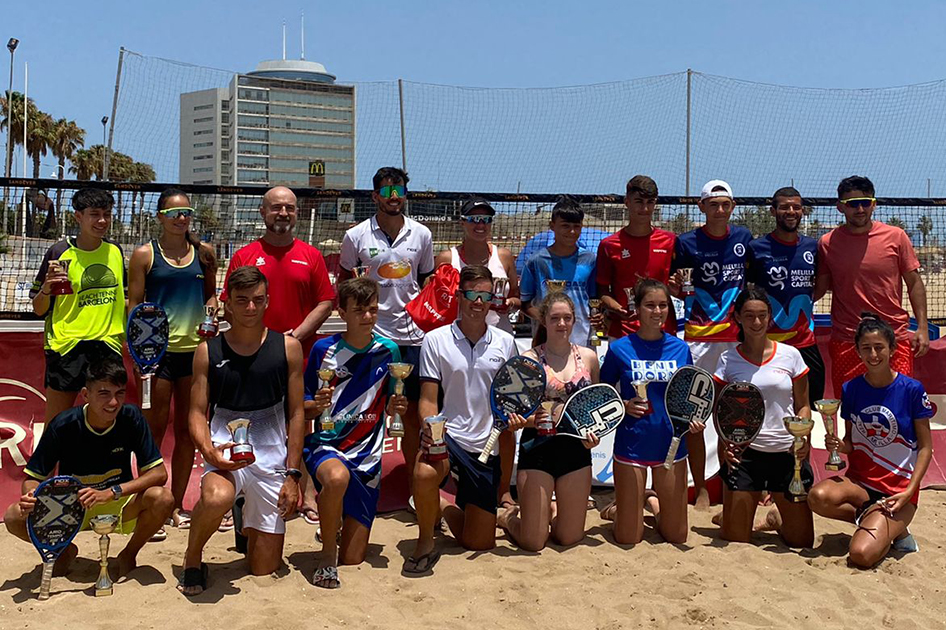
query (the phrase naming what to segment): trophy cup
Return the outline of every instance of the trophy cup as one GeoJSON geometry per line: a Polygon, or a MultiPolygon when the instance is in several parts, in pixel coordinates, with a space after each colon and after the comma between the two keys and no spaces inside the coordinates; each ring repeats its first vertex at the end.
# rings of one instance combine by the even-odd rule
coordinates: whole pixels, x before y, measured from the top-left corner
{"type": "MultiPolygon", "coordinates": [[[[320,430],[325,431],[330,431],[334,430],[335,426],[334,420],[331,415],[331,405],[323,410],[320,419],[320,430]]],[[[335,369],[331,368],[319,368],[318,375],[322,383],[322,388],[327,388],[331,386],[331,381],[335,376],[335,369]]]]}
{"type": "Polygon", "coordinates": [[[784,426],[789,433],[794,436],[793,452],[795,453],[795,458],[794,475],[788,489],[791,500],[797,503],[807,501],[807,493],[804,488],[801,478],[801,469],[802,461],[798,456],[798,452],[804,445],[803,439],[809,435],[814,425],[813,419],[796,416],[787,416],[783,418],[784,426]]]}
{"type": "Polygon", "coordinates": [[[537,435],[547,436],[556,435],[555,424],[552,417],[552,411],[555,403],[551,400],[542,400],[541,406],[545,413],[544,417],[536,422],[537,435]]]}
{"type": "Polygon", "coordinates": [[[356,266],[352,268],[352,273],[354,278],[363,277],[367,277],[370,271],[370,267],[366,266],[356,266]]]}
{"type": "Polygon", "coordinates": [[[646,414],[650,414],[654,411],[651,403],[648,398],[647,387],[650,381],[643,379],[637,379],[632,384],[638,398],[640,398],[647,406],[646,414]]]}
{"type": "Polygon", "coordinates": [[[566,287],[566,280],[553,280],[545,280],[546,292],[549,293],[560,292],[564,292],[566,287]]]}
{"type": "Polygon", "coordinates": [[[217,309],[216,307],[208,305],[204,307],[205,317],[204,321],[198,326],[197,333],[200,338],[205,339],[209,339],[215,337],[219,331],[219,325],[216,319],[217,309]]]}
{"type": "MultiPolygon", "coordinates": [[[[395,379],[395,395],[403,395],[404,389],[403,379],[406,379],[411,373],[413,369],[413,365],[409,363],[390,363],[388,366],[390,376],[395,379]]],[[[404,427],[399,413],[395,413],[389,426],[388,433],[390,437],[404,437],[404,427]]]]}
{"type": "Polygon", "coordinates": [[[634,287],[625,287],[624,289],[627,299],[627,305],[626,310],[629,315],[634,315],[636,312],[636,308],[634,292],[634,287]]]}
{"type": "Polygon", "coordinates": [[[240,418],[229,422],[227,427],[231,434],[231,439],[234,444],[231,448],[230,460],[234,462],[245,462],[250,465],[255,461],[255,457],[252,446],[249,442],[249,432],[250,420],[245,418],[240,418]]]}
{"type": "Polygon", "coordinates": [[[682,287],[681,291],[684,297],[694,294],[694,288],[692,282],[693,268],[683,268],[678,271],[680,271],[682,279],[682,287]]]}
{"type": "MultiPolygon", "coordinates": [[[[74,293],[71,282],[67,278],[57,281],[50,286],[50,295],[65,295],[74,293]]],[[[70,260],[50,260],[48,264],[48,272],[51,273],[55,272],[67,275],[69,266],[70,260]]]]}
{"type": "MultiPolygon", "coordinates": [[[[590,336],[589,343],[591,347],[599,347],[604,336],[604,331],[595,328],[590,336]]],[[[601,305],[601,299],[591,298],[589,301],[590,316],[595,316],[599,314],[601,305]]]]}
{"type": "Polygon", "coordinates": [[[95,584],[94,593],[95,597],[109,596],[113,594],[113,583],[108,574],[108,554],[110,542],[109,534],[113,532],[118,523],[118,515],[99,515],[90,519],[90,524],[92,529],[95,533],[100,535],[99,543],[100,553],[100,569],[99,576],[95,584]]]}
{"type": "MultiPolygon", "coordinates": [[[[840,405],[840,401],[836,399],[822,399],[814,402],[815,409],[821,413],[827,435],[834,436],[836,433],[836,415],[840,405]]],[[[825,469],[831,471],[839,471],[845,468],[846,464],[839,454],[837,450],[831,450],[829,456],[828,460],[825,465],[825,469]]]]}
{"type": "Polygon", "coordinates": [[[448,455],[445,439],[445,424],[447,420],[446,416],[440,415],[436,415],[425,418],[426,423],[430,429],[431,443],[425,454],[425,460],[431,462],[447,459],[448,455]]]}
{"type": "Polygon", "coordinates": [[[502,308],[505,304],[505,299],[508,293],[508,286],[509,282],[508,278],[494,278],[493,282],[492,293],[493,293],[492,304],[495,307],[502,308]]]}

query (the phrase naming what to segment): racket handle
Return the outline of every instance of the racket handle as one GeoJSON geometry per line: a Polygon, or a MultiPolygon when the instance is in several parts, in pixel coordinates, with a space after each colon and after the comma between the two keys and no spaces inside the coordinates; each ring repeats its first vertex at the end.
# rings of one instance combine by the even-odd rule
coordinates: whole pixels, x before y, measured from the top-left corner
{"type": "Polygon", "coordinates": [[[478,459],[481,463],[486,463],[494,448],[502,431],[501,429],[493,428],[486,444],[478,459]]]}
{"type": "Polygon", "coordinates": [[[51,581],[55,560],[44,562],[43,566],[40,591],[38,599],[42,600],[47,600],[50,596],[51,581]]]}
{"type": "Polygon", "coordinates": [[[670,445],[666,458],[663,464],[664,468],[669,470],[672,466],[674,462],[680,444],[681,438],[677,436],[673,436],[670,445]]]}
{"type": "Polygon", "coordinates": [[[151,409],[151,373],[142,375],[142,409],[151,409]]]}

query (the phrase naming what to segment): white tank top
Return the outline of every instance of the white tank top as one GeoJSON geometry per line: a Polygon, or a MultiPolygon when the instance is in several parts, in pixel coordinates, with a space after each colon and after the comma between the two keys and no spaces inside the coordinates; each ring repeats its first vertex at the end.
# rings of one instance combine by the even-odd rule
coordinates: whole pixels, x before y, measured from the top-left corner
{"type": "MultiPolygon", "coordinates": [[[[487,263],[487,267],[495,278],[509,278],[499,256],[499,248],[490,244],[491,253],[487,263]]],[[[513,329],[507,314],[500,314],[492,310],[487,314],[486,323],[489,325],[495,326],[505,331],[512,333],[513,329]]],[[[461,258],[457,247],[451,247],[451,265],[459,271],[468,265],[461,258]]]]}

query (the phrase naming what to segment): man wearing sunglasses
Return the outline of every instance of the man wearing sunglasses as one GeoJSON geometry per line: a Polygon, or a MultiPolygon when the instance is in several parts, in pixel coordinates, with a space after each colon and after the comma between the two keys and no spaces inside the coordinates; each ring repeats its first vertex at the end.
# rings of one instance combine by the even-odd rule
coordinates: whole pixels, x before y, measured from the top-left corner
{"type": "Polygon", "coordinates": [[[830,349],[834,397],[839,397],[843,383],[866,371],[866,366],[859,358],[853,340],[863,310],[874,312],[893,326],[897,336],[897,347],[891,358],[891,368],[912,378],[914,357],[923,356],[929,349],[926,290],[919,273],[920,264],[907,234],[902,229],[871,219],[876,206],[874,185],[867,177],[853,176],[841,181],[838,187],[838,210],[845,216],[845,223],[822,237],[819,242],[818,253],[819,264],[814,296],[817,301],[828,290],[832,291],[831,311],[832,331],[830,349]],[[907,286],[909,300],[917,323],[916,333],[911,336],[909,330],[909,315],[902,305],[902,283],[907,286]]]}

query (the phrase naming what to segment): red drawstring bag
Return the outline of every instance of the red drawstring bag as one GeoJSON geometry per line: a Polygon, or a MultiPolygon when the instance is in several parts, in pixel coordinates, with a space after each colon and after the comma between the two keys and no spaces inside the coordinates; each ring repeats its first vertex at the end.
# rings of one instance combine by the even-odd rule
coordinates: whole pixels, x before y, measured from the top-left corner
{"type": "Polygon", "coordinates": [[[459,286],[459,273],[452,265],[444,263],[436,269],[431,279],[423,288],[419,294],[406,305],[406,309],[417,327],[426,333],[439,327],[453,323],[458,316],[458,307],[456,292],[459,286]]]}

